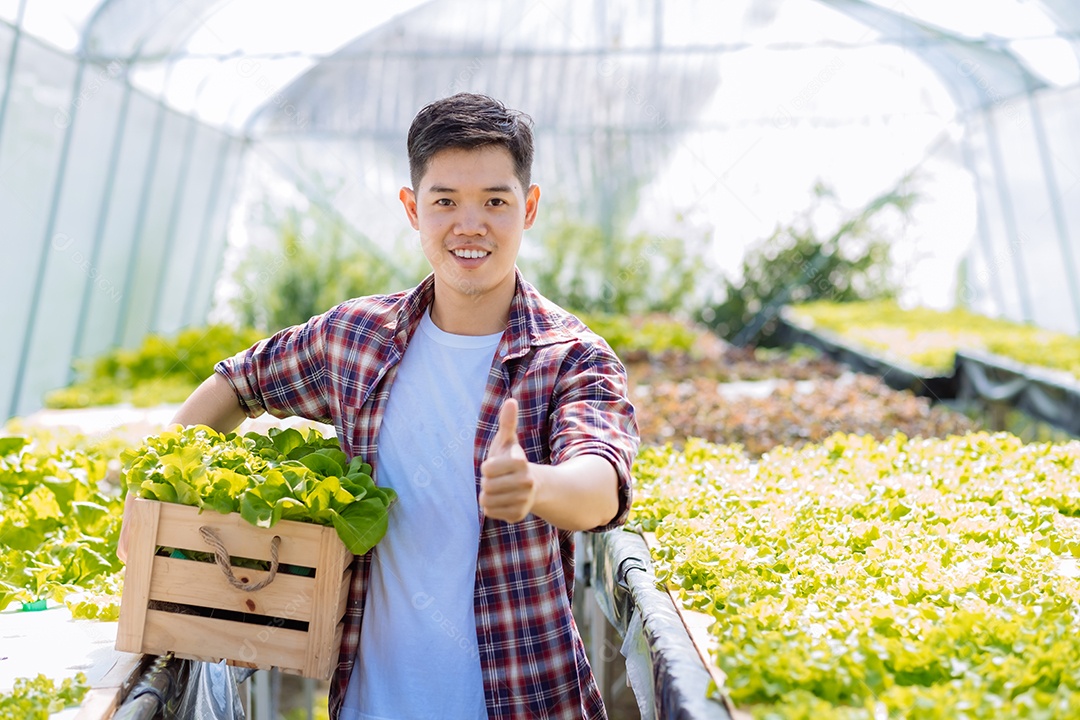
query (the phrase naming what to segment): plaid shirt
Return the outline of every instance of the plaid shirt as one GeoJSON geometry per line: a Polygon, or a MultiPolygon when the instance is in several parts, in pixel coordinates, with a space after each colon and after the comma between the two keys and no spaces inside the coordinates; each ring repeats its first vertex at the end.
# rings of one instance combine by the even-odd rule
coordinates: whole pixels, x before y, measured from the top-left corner
{"type": "MultiPolygon", "coordinates": [[[[482,513],[473,606],[488,717],[502,720],[522,718],[602,718],[607,717],[571,611],[574,571],[574,536],[532,515],[515,524],[485,518],[482,513]]],[[[638,447],[637,425],[628,395],[624,368],[607,344],[572,316],[545,299],[518,274],[507,325],[488,376],[474,443],[474,473],[479,493],[480,466],[495,435],[500,407],[511,395],[519,401],[519,441],[531,463],[557,464],[581,453],[605,457],[617,470],[619,493],[618,515],[598,532],[623,525],[631,502],[630,468],[638,447]]],[[[378,433],[398,364],[434,293],[433,275],[409,292],[352,299],[299,326],[289,328],[216,366],[216,370],[229,380],[247,414],[254,417],[265,411],[279,417],[294,415],[333,424],[344,452],[374,463],[378,433]]],[[[330,691],[330,718],[338,719],[359,643],[371,553],[355,559],[338,665],[330,691]]]]}

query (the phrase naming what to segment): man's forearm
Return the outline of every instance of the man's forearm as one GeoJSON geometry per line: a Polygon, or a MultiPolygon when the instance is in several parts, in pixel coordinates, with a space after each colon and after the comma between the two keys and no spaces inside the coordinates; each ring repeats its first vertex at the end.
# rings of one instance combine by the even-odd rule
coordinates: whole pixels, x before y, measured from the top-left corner
{"type": "Polygon", "coordinates": [[[171,422],[187,426],[203,424],[223,433],[231,432],[245,419],[246,415],[228,381],[216,372],[194,391],[177,411],[171,422]]]}
{"type": "Polygon", "coordinates": [[[558,465],[531,465],[531,471],[536,474],[537,492],[532,512],[558,528],[568,530],[587,530],[604,525],[613,520],[619,510],[618,493],[618,481],[615,469],[606,459],[597,455],[578,455],[558,465]]]}

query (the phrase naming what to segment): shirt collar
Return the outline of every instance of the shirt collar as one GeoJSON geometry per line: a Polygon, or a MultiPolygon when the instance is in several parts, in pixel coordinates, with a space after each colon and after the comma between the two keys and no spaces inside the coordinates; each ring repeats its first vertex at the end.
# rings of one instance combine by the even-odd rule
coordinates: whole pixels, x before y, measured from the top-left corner
{"type": "MultiPolygon", "coordinates": [[[[498,357],[504,361],[526,355],[532,347],[569,341],[577,336],[564,321],[567,313],[542,295],[524,279],[519,269],[515,268],[516,289],[511,303],[507,327],[497,350],[498,357]]],[[[425,311],[434,299],[434,274],[432,273],[405,295],[396,319],[386,326],[394,333],[394,345],[402,352],[419,323],[425,311]]]]}

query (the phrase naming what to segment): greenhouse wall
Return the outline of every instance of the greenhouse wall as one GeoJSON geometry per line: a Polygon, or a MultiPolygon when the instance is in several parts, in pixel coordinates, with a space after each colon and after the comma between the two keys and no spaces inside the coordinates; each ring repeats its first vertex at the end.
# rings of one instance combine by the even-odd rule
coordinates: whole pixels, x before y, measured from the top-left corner
{"type": "Polygon", "coordinates": [[[1080,87],[1006,99],[968,119],[969,167],[976,181],[981,215],[978,236],[970,252],[971,274],[961,296],[981,312],[1071,333],[1080,332],[1080,181],[1080,147],[1068,128],[1080,127],[1080,87]]]}
{"type": "Polygon", "coordinates": [[[0,358],[0,405],[9,417],[38,409],[44,394],[71,381],[73,360],[97,354],[110,347],[136,345],[149,332],[171,333],[185,325],[205,323],[225,239],[225,219],[229,211],[243,145],[235,136],[171,109],[131,86],[122,63],[84,63],[0,22],[0,57],[4,58],[3,111],[0,115],[0,173],[5,187],[0,196],[5,261],[0,267],[0,304],[9,310],[0,315],[0,331],[13,342],[0,358]]]}

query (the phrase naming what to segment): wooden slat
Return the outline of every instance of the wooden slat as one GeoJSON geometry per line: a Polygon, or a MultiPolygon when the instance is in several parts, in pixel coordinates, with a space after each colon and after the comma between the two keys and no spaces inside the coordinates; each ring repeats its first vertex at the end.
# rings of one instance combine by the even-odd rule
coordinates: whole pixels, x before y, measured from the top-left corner
{"type": "Polygon", "coordinates": [[[341,572],[348,570],[354,561],[355,557],[338,537],[338,546],[340,555],[336,564],[341,572]]]}
{"type": "Polygon", "coordinates": [[[128,526],[128,557],[124,574],[124,585],[115,648],[120,651],[141,653],[145,618],[149,594],[149,588],[160,518],[161,503],[135,501],[128,506],[124,521],[128,526]]]}
{"type": "MultiPolygon", "coordinates": [[[[284,563],[312,567],[316,567],[324,537],[338,538],[333,528],[292,521],[281,521],[272,528],[258,528],[245,521],[238,513],[225,515],[212,511],[198,512],[197,508],[170,503],[155,503],[161,506],[161,519],[157,536],[157,545],[166,547],[211,552],[212,548],[203,539],[199,531],[200,526],[208,526],[214,529],[231,556],[263,560],[270,560],[270,541],[276,534],[282,538],[278,558],[284,563]]],[[[153,503],[157,501],[142,500],[153,503]]]]}
{"type": "MultiPolygon", "coordinates": [[[[353,559],[333,528],[283,521],[271,529],[253,527],[237,514],[199,513],[196,508],[141,499],[132,502],[132,549],[121,613],[121,627],[130,626],[126,635],[118,630],[117,649],[150,654],[176,653],[179,657],[216,661],[225,658],[232,664],[262,668],[277,667],[283,671],[327,680],[336,666],[353,559]],[[279,555],[281,563],[317,568],[315,578],[280,573],[270,586],[251,594],[232,588],[216,565],[153,555],[158,546],[210,552],[198,529],[204,525],[213,528],[231,556],[268,560],[272,536],[282,537],[279,555]],[[150,599],[306,621],[310,624],[308,632],[148,609],[150,599]]],[[[234,568],[234,572],[246,582],[258,582],[266,572],[234,568]]]]}
{"type": "Polygon", "coordinates": [[[297,672],[297,663],[303,661],[308,644],[308,633],[272,626],[257,628],[247,624],[218,619],[148,610],[146,614],[146,626],[144,638],[144,652],[159,655],[171,651],[180,657],[215,662],[224,658],[235,659],[248,666],[263,669],[274,667],[297,672]]]}
{"type": "Polygon", "coordinates": [[[338,649],[333,640],[340,616],[334,614],[340,603],[341,587],[344,575],[340,572],[322,572],[323,567],[329,569],[340,566],[342,557],[340,540],[335,536],[324,541],[321,549],[315,581],[315,593],[312,603],[314,607],[320,609],[313,615],[309,628],[309,638],[304,673],[312,677],[322,677],[337,660],[338,649]]]}
{"type": "Polygon", "coordinates": [[[351,582],[351,569],[347,568],[342,574],[341,578],[339,595],[336,607],[335,618],[339,619],[345,614],[351,582]]]}
{"type": "Polygon", "coordinates": [[[87,692],[84,696],[74,720],[109,720],[139,678],[144,665],[145,657],[135,653],[124,653],[119,655],[109,670],[87,692]]]}
{"type": "Polygon", "coordinates": [[[344,627],[344,616],[346,611],[352,575],[351,567],[346,567],[342,575],[336,609],[333,616],[337,623],[333,641],[330,650],[327,654],[325,664],[318,668],[319,672],[317,676],[328,680],[337,664],[344,627]]]}
{"type": "MultiPolygon", "coordinates": [[[[310,621],[313,607],[312,600],[316,584],[313,578],[281,573],[267,586],[254,592],[246,592],[233,587],[216,564],[155,556],[149,592],[150,599],[266,615],[293,620],[310,621]]],[[[262,581],[268,574],[264,571],[235,568],[234,573],[242,581],[250,583],[262,581]]]]}
{"type": "MultiPolygon", "coordinates": [[[[323,666],[319,670],[319,674],[312,676],[316,679],[325,680],[329,680],[337,667],[340,653],[341,640],[343,635],[344,627],[344,620],[336,626],[331,645],[331,651],[327,653],[323,666]]],[[[313,677],[305,672],[303,673],[293,673],[303,675],[309,677],[313,677]]]]}

